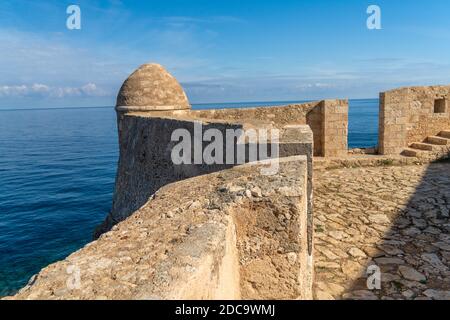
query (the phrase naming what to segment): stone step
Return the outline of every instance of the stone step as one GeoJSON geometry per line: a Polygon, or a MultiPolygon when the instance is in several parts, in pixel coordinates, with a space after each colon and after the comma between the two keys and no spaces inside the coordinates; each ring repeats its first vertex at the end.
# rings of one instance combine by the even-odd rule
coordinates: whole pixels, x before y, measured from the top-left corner
{"type": "Polygon", "coordinates": [[[435,145],[450,145],[450,138],[446,138],[438,136],[431,136],[426,139],[426,141],[427,143],[435,145]]]}
{"type": "Polygon", "coordinates": [[[423,143],[415,142],[417,143],[412,143],[410,146],[410,148],[415,149],[427,151],[431,151],[435,150],[437,146],[432,144],[427,143],[423,143]]]}
{"type": "Polygon", "coordinates": [[[427,151],[419,150],[420,149],[405,148],[401,154],[402,155],[408,157],[415,157],[419,158],[423,157],[424,154],[428,153],[427,151]]]}
{"type": "Polygon", "coordinates": [[[442,137],[450,139],[450,130],[445,130],[441,132],[440,132],[439,136],[442,137]]]}

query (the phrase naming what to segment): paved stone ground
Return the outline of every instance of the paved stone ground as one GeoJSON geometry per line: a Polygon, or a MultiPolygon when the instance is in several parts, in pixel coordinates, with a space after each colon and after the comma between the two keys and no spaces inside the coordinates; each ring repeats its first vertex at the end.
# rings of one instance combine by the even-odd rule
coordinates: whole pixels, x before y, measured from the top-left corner
{"type": "Polygon", "coordinates": [[[344,169],[315,172],[315,237],[316,261],[315,298],[320,299],[450,299],[450,162],[418,166],[385,167],[344,169]],[[381,289],[372,291],[367,288],[367,268],[374,263],[381,269],[381,289]]]}

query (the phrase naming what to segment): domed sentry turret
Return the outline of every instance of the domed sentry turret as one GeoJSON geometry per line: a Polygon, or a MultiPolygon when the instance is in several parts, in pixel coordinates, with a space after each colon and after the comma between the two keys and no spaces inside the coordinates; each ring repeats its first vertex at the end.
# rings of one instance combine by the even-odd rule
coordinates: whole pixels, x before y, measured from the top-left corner
{"type": "Polygon", "coordinates": [[[131,111],[156,111],[181,110],[190,109],[191,107],[187,97],[183,89],[176,79],[171,75],[159,64],[145,64],[140,67],[129,76],[122,86],[117,97],[116,110],[124,112],[131,111]]]}

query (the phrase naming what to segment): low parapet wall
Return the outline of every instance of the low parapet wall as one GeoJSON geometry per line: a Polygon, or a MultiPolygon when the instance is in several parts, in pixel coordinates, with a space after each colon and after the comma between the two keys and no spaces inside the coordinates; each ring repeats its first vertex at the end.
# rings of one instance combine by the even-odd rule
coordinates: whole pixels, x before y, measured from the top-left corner
{"type": "Polygon", "coordinates": [[[308,250],[307,183],[307,158],[302,156],[281,159],[278,174],[269,176],[259,174],[261,167],[268,164],[248,164],[223,171],[193,178],[170,184],[160,189],[152,199],[130,217],[117,225],[110,231],[63,261],[50,265],[31,280],[29,285],[20,291],[13,299],[242,299],[310,299],[312,290],[313,260],[308,250]]]}
{"type": "Polygon", "coordinates": [[[143,65],[125,81],[119,93],[117,104],[120,154],[112,210],[95,233],[97,240],[67,258],[44,269],[14,299],[311,299],[313,269],[313,151],[325,156],[347,154],[347,121],[348,103],[344,100],[325,101],[293,106],[236,110],[192,111],[183,90],[176,80],[159,65],[143,65]],[[173,152],[181,137],[172,139],[175,132],[181,133],[189,146],[182,151],[184,162],[176,163],[173,158],[173,152]],[[207,132],[214,133],[214,156],[220,161],[206,161],[203,153],[213,137],[205,138],[207,132]],[[256,141],[247,137],[247,132],[255,129],[269,134],[271,130],[279,132],[256,141]],[[222,144],[217,141],[227,136],[230,130],[238,135],[222,144]],[[245,151],[237,162],[237,149],[245,151]],[[314,148],[313,133],[307,123],[312,127],[318,147],[314,148]]]}
{"type": "Polygon", "coordinates": [[[384,155],[393,154],[400,154],[404,148],[415,142],[422,142],[429,136],[434,136],[440,133],[441,131],[450,129],[450,86],[429,86],[427,87],[414,87],[402,88],[389,91],[380,94],[379,137],[379,153],[384,155]]]}
{"type": "Polygon", "coordinates": [[[237,121],[247,123],[253,123],[257,125],[268,125],[280,128],[289,125],[307,125],[311,128],[314,138],[314,155],[327,157],[346,156],[348,152],[348,100],[324,100],[299,104],[293,104],[284,106],[264,107],[232,109],[217,109],[209,110],[187,111],[190,117],[215,120],[220,120],[237,121]]]}
{"type": "MultiPolygon", "coordinates": [[[[190,164],[174,164],[172,157],[172,151],[177,142],[172,140],[172,134],[177,130],[185,130],[191,140],[191,144],[194,148],[197,139],[202,139],[206,130],[213,129],[220,133],[222,137],[226,137],[228,130],[245,132],[248,128],[264,129],[271,128],[267,124],[247,123],[241,120],[227,121],[213,119],[214,122],[201,119],[193,120],[188,118],[185,111],[165,113],[136,113],[118,114],[120,156],[112,208],[105,221],[95,232],[95,238],[107,231],[113,226],[128,217],[145,204],[152,195],[162,187],[170,183],[197,176],[231,168],[240,163],[236,159],[237,153],[240,143],[236,140],[232,149],[227,148],[226,142],[223,143],[223,163],[206,164],[203,160],[197,165],[195,161],[195,149],[190,156],[190,164]],[[234,154],[234,160],[230,163],[225,161],[230,151],[234,154]]],[[[287,125],[279,130],[279,141],[274,144],[267,145],[268,141],[257,142],[258,158],[252,160],[249,156],[249,151],[254,145],[248,142],[244,143],[245,153],[244,162],[268,159],[261,156],[259,152],[264,147],[270,154],[275,147],[279,152],[278,156],[285,157],[299,155],[306,155],[308,163],[308,204],[311,220],[313,215],[312,200],[312,180],[313,134],[308,126],[300,125],[287,125]]],[[[203,149],[209,142],[199,141],[203,149]]],[[[272,154],[270,158],[278,157],[272,154]]]]}

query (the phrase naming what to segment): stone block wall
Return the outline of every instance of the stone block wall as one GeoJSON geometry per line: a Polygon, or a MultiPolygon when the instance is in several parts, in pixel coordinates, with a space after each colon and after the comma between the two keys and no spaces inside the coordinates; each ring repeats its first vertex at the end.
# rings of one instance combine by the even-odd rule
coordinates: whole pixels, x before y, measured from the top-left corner
{"type": "Polygon", "coordinates": [[[115,300],[132,299],[257,299],[312,299],[313,263],[312,256],[308,251],[307,202],[307,156],[298,156],[280,159],[280,171],[275,175],[270,176],[260,175],[260,168],[266,164],[247,164],[223,171],[179,181],[162,187],[155,196],[132,215],[95,241],[61,261],[48,266],[38,274],[15,296],[6,299],[35,299],[78,300],[111,299],[115,300]]]}
{"type": "Polygon", "coordinates": [[[321,102],[322,112],[322,124],[323,128],[322,139],[322,155],[325,157],[345,157],[348,153],[348,100],[326,100],[321,102]]]}
{"type": "MultiPolygon", "coordinates": [[[[117,106],[120,154],[112,209],[103,223],[95,232],[96,240],[64,260],[48,266],[32,279],[13,299],[308,299],[312,298],[313,268],[313,156],[340,157],[347,155],[348,116],[348,100],[327,100],[277,107],[192,111],[180,84],[159,65],[143,65],[127,79],[118,95],[117,106]],[[274,145],[271,141],[233,140],[235,162],[231,164],[197,162],[195,147],[202,147],[201,154],[208,142],[198,141],[209,128],[226,137],[229,129],[245,134],[242,130],[252,129],[263,130],[279,129],[278,156],[258,153],[257,159],[250,158],[249,151],[274,145]],[[192,141],[191,164],[174,164],[171,151],[179,141],[172,141],[172,133],[181,128],[192,141]],[[237,148],[245,150],[244,165],[235,158],[237,148]],[[263,174],[274,165],[279,167],[273,174],[263,174]],[[81,277],[74,283],[69,268],[81,277]]],[[[231,152],[224,142],[223,147],[224,161],[231,152]]]]}
{"type": "Polygon", "coordinates": [[[400,154],[406,146],[414,142],[422,142],[429,136],[437,135],[441,131],[450,129],[450,86],[427,86],[425,87],[410,87],[397,89],[381,93],[380,98],[379,131],[379,153],[387,155],[392,154],[400,154]]]}
{"type": "MultiPolygon", "coordinates": [[[[171,151],[177,142],[171,141],[171,134],[178,129],[187,130],[192,138],[192,147],[195,143],[195,126],[201,124],[203,133],[209,129],[215,129],[221,132],[223,137],[226,137],[226,130],[232,130],[252,128],[265,128],[264,124],[253,123],[249,125],[240,121],[228,122],[216,120],[188,120],[184,113],[178,114],[171,112],[170,115],[152,113],[128,114],[118,113],[119,139],[120,154],[112,209],[102,224],[95,231],[94,238],[110,230],[113,226],[127,218],[146,203],[161,187],[174,182],[231,168],[239,163],[235,160],[234,164],[226,164],[227,153],[226,144],[223,144],[223,164],[194,164],[194,151],[191,155],[191,164],[176,165],[172,162],[171,151]]],[[[280,158],[298,155],[307,155],[308,175],[307,199],[310,217],[310,226],[312,230],[312,176],[313,148],[312,133],[309,127],[304,125],[290,125],[280,130],[280,138],[278,146],[280,158]]],[[[250,162],[248,155],[251,144],[246,143],[244,147],[246,156],[244,162],[250,162]]],[[[238,144],[236,140],[234,148],[234,154],[236,158],[238,144]]],[[[257,149],[268,146],[256,144],[257,149]]],[[[200,142],[207,146],[208,142],[200,142]]],[[[261,157],[256,160],[266,160],[261,157]]]]}
{"type": "MultiPolygon", "coordinates": [[[[115,190],[113,197],[112,209],[102,225],[97,228],[94,234],[94,238],[109,230],[112,226],[125,219],[147,202],[150,197],[160,188],[170,183],[196,176],[230,168],[227,164],[219,165],[194,164],[194,154],[192,153],[192,164],[180,165],[174,165],[171,156],[171,152],[176,143],[170,140],[172,133],[178,129],[185,129],[194,137],[195,122],[186,120],[165,118],[149,116],[132,116],[118,113],[119,139],[119,160],[116,177],[115,190]]],[[[203,131],[212,128],[220,130],[224,136],[227,129],[239,129],[241,125],[223,124],[219,123],[213,124],[204,123],[203,131]]]]}
{"type": "Polygon", "coordinates": [[[186,116],[195,118],[245,122],[251,124],[261,125],[263,124],[279,128],[290,125],[309,125],[313,133],[314,143],[314,156],[337,157],[346,156],[348,152],[348,100],[323,100],[299,104],[295,104],[283,106],[266,107],[231,109],[222,109],[191,111],[186,111],[186,116]]]}

